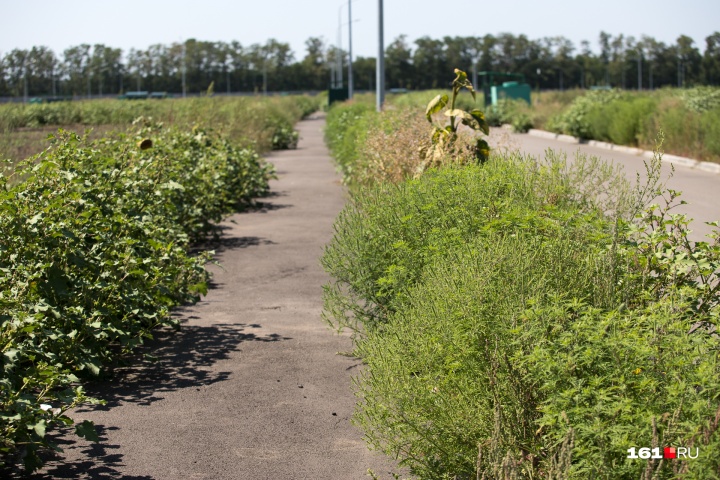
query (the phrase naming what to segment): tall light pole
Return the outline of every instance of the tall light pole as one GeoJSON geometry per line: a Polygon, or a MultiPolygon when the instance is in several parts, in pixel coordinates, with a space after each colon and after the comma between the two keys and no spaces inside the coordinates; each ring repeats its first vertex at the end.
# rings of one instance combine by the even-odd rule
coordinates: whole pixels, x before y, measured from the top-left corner
{"type": "Polygon", "coordinates": [[[337,64],[337,69],[339,81],[339,88],[342,88],[343,84],[343,73],[342,38],[342,11],[344,4],[340,6],[338,13],[338,41],[337,64]]]}
{"type": "Polygon", "coordinates": [[[349,50],[348,73],[348,99],[353,99],[353,78],[352,63],[353,59],[352,50],[352,0],[348,0],[348,22],[349,50]]]}
{"type": "Polygon", "coordinates": [[[385,76],[384,55],[384,42],[383,35],[384,31],[383,20],[383,0],[379,0],[378,7],[378,56],[376,64],[376,109],[379,113],[381,111],[384,103],[385,89],[385,84],[384,80],[385,76]]]}

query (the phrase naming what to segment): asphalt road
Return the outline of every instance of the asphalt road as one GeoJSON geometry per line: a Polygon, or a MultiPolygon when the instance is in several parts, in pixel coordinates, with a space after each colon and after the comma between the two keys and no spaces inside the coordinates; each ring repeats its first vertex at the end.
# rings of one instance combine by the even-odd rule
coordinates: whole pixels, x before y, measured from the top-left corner
{"type": "MultiPolygon", "coordinates": [[[[675,164],[673,176],[667,181],[667,187],[682,192],[681,199],[689,203],[673,211],[677,213],[684,213],[693,218],[691,240],[708,240],[704,237],[711,232],[713,227],[708,226],[704,222],[720,220],[720,174],[715,174],[675,164]]],[[[596,156],[622,166],[629,179],[634,182],[638,172],[644,178],[645,168],[642,156],[595,147],[585,144],[572,144],[556,140],[537,137],[526,134],[516,134],[500,129],[495,129],[491,132],[492,138],[491,145],[515,149],[530,155],[543,158],[547,149],[566,153],[571,160],[578,152],[596,156]]],[[[663,163],[663,178],[671,174],[671,164],[663,163]]]]}
{"type": "Polygon", "coordinates": [[[299,123],[300,148],[271,155],[270,161],[276,165],[279,180],[272,182],[273,197],[264,200],[264,209],[230,217],[222,240],[216,247],[223,268],[213,268],[215,285],[201,303],[177,312],[183,323],[182,332],[161,334],[149,351],[159,359],[156,363],[137,362],[113,380],[90,387],[90,393],[108,401],[108,406],[81,410],[73,415],[76,420],[90,419],[98,425],[103,443],[95,445],[68,436],[59,438],[65,451],[35,478],[155,480],[287,479],[338,480],[366,479],[369,467],[386,479],[393,465],[384,455],[368,451],[361,432],[349,422],[356,403],[350,380],[360,367],[360,360],[337,354],[352,349],[348,338],[335,334],[321,321],[321,287],[328,279],[318,262],[324,246],[332,237],[334,220],[346,200],[322,137],[323,118],[316,118],[299,123]]]}

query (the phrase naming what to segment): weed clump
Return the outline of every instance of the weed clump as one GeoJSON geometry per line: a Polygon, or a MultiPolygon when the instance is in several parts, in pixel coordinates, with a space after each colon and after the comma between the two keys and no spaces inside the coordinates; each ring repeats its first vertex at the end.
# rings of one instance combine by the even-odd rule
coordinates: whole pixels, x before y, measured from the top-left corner
{"type": "MultiPolygon", "coordinates": [[[[324,289],[325,318],[335,329],[352,331],[356,353],[367,365],[355,382],[359,402],[355,417],[373,446],[396,458],[419,478],[712,478],[720,468],[715,452],[720,446],[717,417],[720,406],[720,367],[716,329],[720,312],[720,231],[707,242],[689,242],[688,219],[671,213],[678,200],[677,192],[663,188],[659,181],[659,154],[648,166],[648,182],[633,189],[618,170],[593,158],[579,156],[571,163],[550,153],[542,161],[514,153],[492,155],[483,165],[452,163],[425,171],[422,176],[366,177],[336,221],[335,234],[321,261],[333,279],[324,289]],[[701,453],[697,460],[628,459],[628,448],[671,445],[696,446],[701,453]]],[[[385,155],[386,142],[369,143],[370,134],[352,146],[351,166],[364,165],[363,151],[385,155]]],[[[592,106],[578,113],[589,130],[592,106]]],[[[637,118],[628,112],[628,125],[637,125],[637,118]]]]}

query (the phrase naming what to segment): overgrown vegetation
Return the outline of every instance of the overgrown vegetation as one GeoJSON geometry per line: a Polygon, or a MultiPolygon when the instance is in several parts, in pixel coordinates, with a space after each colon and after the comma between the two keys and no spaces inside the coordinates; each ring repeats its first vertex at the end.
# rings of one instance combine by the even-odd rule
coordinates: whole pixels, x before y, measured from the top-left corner
{"type": "Polygon", "coordinates": [[[44,104],[0,104],[0,158],[8,158],[18,161],[41,151],[46,146],[31,132],[40,131],[41,137],[54,132],[59,126],[68,129],[100,128],[105,131],[109,127],[122,130],[127,127],[138,117],[150,117],[155,121],[184,128],[191,128],[196,125],[210,126],[234,144],[241,147],[252,147],[260,153],[274,149],[293,148],[297,143],[297,135],[292,127],[296,121],[319,109],[322,97],[293,96],[289,97],[234,97],[230,98],[210,97],[179,99],[131,101],[111,100],[79,101],[44,104]]]}
{"type": "MultiPolygon", "coordinates": [[[[172,307],[196,301],[207,289],[209,274],[204,268],[212,252],[191,253],[193,245],[217,233],[217,223],[230,213],[249,206],[254,198],[265,195],[273,170],[250,145],[259,139],[245,137],[237,144],[206,125],[189,127],[182,121],[170,126],[142,116],[127,131],[95,139],[62,130],[52,137],[50,148],[20,163],[8,162],[10,167],[0,179],[0,365],[3,373],[0,383],[0,468],[11,466],[20,458],[30,473],[41,465],[40,450],[57,447],[46,433],[52,429],[72,427],[75,422],[66,412],[80,404],[100,402],[85,395],[81,382],[105,373],[123,356],[144,342],[158,326],[179,327],[170,315],[172,307]]],[[[245,124],[273,125],[272,111],[292,102],[288,99],[281,104],[263,106],[260,101],[247,105],[257,115],[245,124]]],[[[196,117],[197,123],[224,115],[235,116],[219,104],[197,103],[208,107],[209,118],[196,117]]],[[[90,440],[98,440],[92,422],[75,423],[75,433],[90,440]]],[[[298,118],[303,114],[304,99],[294,107],[298,118]]],[[[286,132],[296,142],[296,132],[286,132]]]]}
{"type": "Polygon", "coordinates": [[[434,98],[439,99],[435,111],[427,111],[427,98],[423,101],[419,94],[399,95],[394,98],[391,105],[381,114],[375,112],[369,96],[361,96],[351,103],[329,109],[325,138],[332,151],[345,183],[353,189],[381,181],[398,182],[421,175],[425,170],[441,164],[458,163],[476,163],[487,156],[487,142],[470,133],[476,129],[486,133],[488,127],[482,112],[476,108],[470,94],[463,95],[458,87],[454,94],[455,106],[462,108],[446,109],[459,115],[462,111],[473,119],[457,120],[453,116],[454,126],[433,124],[429,133],[427,122],[438,116],[445,122],[448,115],[437,114],[450,101],[446,94],[444,102],[441,93],[434,98]],[[419,108],[426,109],[426,117],[416,115],[419,108]],[[474,126],[466,129],[459,128],[466,122],[474,126]]]}
{"type": "MultiPolygon", "coordinates": [[[[659,178],[660,153],[648,166],[648,182],[632,187],[620,171],[593,158],[579,157],[571,162],[550,154],[543,160],[495,152],[484,165],[454,165],[429,170],[419,177],[366,177],[336,221],[336,233],[321,262],[334,279],[325,289],[325,316],[333,328],[352,330],[357,353],[367,365],[356,380],[359,403],[355,418],[372,445],[397,459],[419,478],[493,479],[570,478],[713,478],[720,475],[718,419],[720,408],[720,369],[716,328],[720,314],[720,234],[716,232],[708,242],[689,242],[686,217],[671,214],[679,200],[677,192],[664,188],[659,178]],[[627,459],[627,448],[683,446],[700,449],[696,460],[627,459]]],[[[341,156],[345,173],[363,170],[370,136],[345,134],[364,122],[380,124],[397,114],[394,110],[377,114],[357,105],[336,107],[328,117],[328,141],[341,156]]],[[[381,157],[395,154],[391,142],[375,142],[371,154],[381,157]]]]}
{"type": "Polygon", "coordinates": [[[595,91],[578,98],[564,111],[550,119],[546,128],[585,139],[594,139],[625,145],[651,149],[658,130],[666,131],[665,147],[668,152],[707,161],[720,161],[720,143],[717,139],[720,132],[720,90],[708,87],[684,90],[663,90],[652,92],[595,91]]]}

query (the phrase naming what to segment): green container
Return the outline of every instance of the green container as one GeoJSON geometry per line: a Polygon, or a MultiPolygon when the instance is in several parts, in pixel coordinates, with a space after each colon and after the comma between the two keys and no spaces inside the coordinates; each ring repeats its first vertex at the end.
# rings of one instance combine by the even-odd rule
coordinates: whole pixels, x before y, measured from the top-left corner
{"type": "Polygon", "coordinates": [[[498,101],[502,99],[520,99],[524,100],[529,104],[531,104],[531,88],[529,84],[517,82],[505,82],[500,86],[491,86],[491,93],[492,105],[497,105],[498,101]]]}

